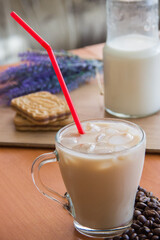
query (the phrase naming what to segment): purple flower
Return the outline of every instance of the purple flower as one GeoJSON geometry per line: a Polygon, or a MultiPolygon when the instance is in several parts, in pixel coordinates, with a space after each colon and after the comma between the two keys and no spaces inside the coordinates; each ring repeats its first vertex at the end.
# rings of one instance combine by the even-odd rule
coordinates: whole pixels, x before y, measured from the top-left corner
{"type": "MultiPolygon", "coordinates": [[[[24,53],[19,54],[21,60],[21,64],[17,66],[13,67],[9,67],[5,72],[0,73],[0,96],[1,100],[0,104],[8,102],[8,105],[13,98],[23,95],[38,91],[49,91],[52,93],[59,93],[61,90],[61,88],[54,70],[49,58],[46,52],[40,51],[29,51],[24,53]]],[[[56,58],[69,91],[71,91],[92,78],[95,77],[96,71],[101,72],[103,68],[102,62],[97,60],[86,60],[62,50],[62,51],[55,51],[56,58]]]]}

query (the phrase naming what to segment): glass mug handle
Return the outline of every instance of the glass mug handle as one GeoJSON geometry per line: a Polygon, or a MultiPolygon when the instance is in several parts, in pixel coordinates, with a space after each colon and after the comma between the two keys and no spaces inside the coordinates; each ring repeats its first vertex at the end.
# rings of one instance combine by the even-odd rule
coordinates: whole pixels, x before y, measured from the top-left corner
{"type": "Polygon", "coordinates": [[[68,193],[65,193],[64,196],[63,196],[45,185],[42,181],[40,177],[40,170],[43,165],[50,163],[54,163],[58,161],[58,154],[56,150],[54,152],[46,153],[39,156],[35,159],[32,165],[31,172],[33,182],[36,187],[40,193],[41,193],[48,198],[57,202],[60,204],[67,210],[71,213],[70,209],[70,205],[69,201],[70,199],[68,193]]]}

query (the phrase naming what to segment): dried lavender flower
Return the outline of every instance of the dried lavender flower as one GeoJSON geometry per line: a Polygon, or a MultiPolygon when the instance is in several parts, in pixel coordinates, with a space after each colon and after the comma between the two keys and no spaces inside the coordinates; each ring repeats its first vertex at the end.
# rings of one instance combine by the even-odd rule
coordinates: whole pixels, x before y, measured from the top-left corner
{"type": "MultiPolygon", "coordinates": [[[[10,67],[6,70],[0,74],[0,96],[1,100],[0,104],[10,104],[11,99],[13,98],[34,92],[41,91],[48,91],[52,93],[57,93],[61,92],[61,88],[49,58],[46,52],[42,51],[30,51],[19,54],[21,60],[21,64],[14,67],[10,67]]],[[[101,61],[95,60],[86,60],[65,51],[56,51],[55,55],[63,76],[69,91],[71,91],[92,78],[95,77],[97,71],[100,72],[102,71],[103,65],[101,61]]]]}

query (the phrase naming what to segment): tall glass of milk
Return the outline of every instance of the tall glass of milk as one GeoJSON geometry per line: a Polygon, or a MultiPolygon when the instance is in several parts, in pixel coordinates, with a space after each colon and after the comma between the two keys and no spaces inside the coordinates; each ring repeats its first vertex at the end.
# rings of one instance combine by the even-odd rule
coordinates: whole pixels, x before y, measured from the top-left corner
{"type": "Polygon", "coordinates": [[[120,117],[142,117],[150,115],[156,112],[160,109],[160,49],[158,29],[158,23],[159,19],[158,14],[158,0],[107,0],[107,40],[103,51],[104,69],[104,102],[106,111],[113,115],[120,117]]]}

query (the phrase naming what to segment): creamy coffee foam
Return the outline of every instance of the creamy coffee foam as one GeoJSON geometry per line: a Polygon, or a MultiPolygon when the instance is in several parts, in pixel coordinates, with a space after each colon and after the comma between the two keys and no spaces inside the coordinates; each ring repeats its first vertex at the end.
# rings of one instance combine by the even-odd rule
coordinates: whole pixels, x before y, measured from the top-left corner
{"type": "Polygon", "coordinates": [[[141,133],[139,130],[134,127],[127,125],[123,123],[111,122],[106,123],[102,122],[89,122],[83,123],[83,128],[85,132],[85,134],[81,135],[78,133],[76,128],[72,127],[64,132],[60,139],[60,141],[64,146],[77,151],[79,152],[88,153],[109,153],[123,150],[134,146],[138,144],[142,138],[141,133]]]}

